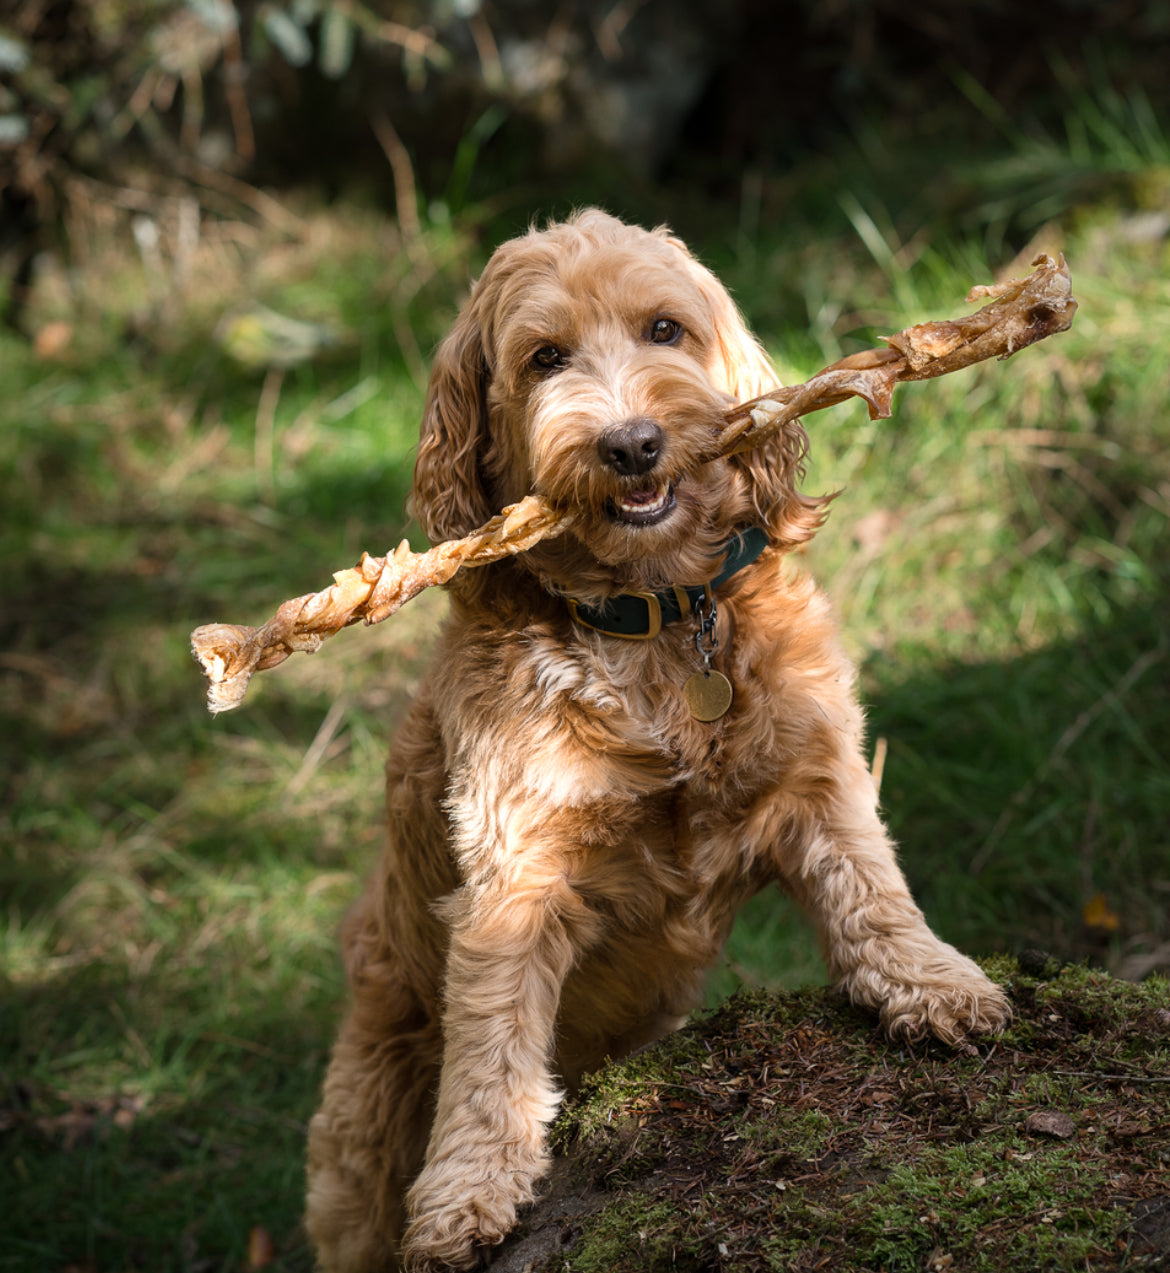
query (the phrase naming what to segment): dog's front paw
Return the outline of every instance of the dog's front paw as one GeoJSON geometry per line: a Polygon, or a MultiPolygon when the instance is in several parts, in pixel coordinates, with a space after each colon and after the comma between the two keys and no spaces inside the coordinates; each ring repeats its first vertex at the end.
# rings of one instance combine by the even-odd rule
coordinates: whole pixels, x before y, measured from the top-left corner
{"type": "Polygon", "coordinates": [[[843,986],[854,1002],[877,1010],[883,1027],[892,1038],[916,1041],[930,1034],[956,1047],[973,1035],[993,1034],[1005,1028],[1012,1015],[1006,995],[974,962],[940,941],[927,958],[912,961],[896,958],[859,967],[844,979],[843,986]]]}
{"type": "Polygon", "coordinates": [[[437,1273],[441,1270],[468,1270],[477,1268],[488,1249],[502,1242],[515,1225],[518,1207],[533,1200],[535,1173],[502,1170],[473,1184],[475,1168],[466,1163],[461,1171],[453,1163],[424,1169],[407,1198],[412,1217],[403,1238],[403,1264],[408,1273],[437,1273]]]}

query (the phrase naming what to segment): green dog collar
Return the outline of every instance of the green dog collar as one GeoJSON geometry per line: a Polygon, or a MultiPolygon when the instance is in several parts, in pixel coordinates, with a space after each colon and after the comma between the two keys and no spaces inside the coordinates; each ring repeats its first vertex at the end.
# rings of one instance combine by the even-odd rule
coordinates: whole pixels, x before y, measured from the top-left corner
{"type": "Polygon", "coordinates": [[[636,592],[620,594],[608,599],[600,606],[585,605],[572,598],[566,598],[573,619],[581,625],[608,635],[637,640],[651,639],[661,631],[662,627],[692,613],[696,604],[708,597],[710,593],[757,559],[768,545],[767,533],[760,527],[749,527],[732,538],[728,543],[723,568],[708,584],[696,586],[675,585],[659,592],[636,592]]]}

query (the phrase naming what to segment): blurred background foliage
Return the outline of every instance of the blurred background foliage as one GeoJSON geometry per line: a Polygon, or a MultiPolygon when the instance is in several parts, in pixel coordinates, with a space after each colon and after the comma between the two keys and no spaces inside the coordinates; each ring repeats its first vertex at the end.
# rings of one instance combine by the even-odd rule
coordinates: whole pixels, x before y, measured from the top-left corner
{"type": "Polygon", "coordinates": [[[523,0],[379,0],[14,0],[0,24],[0,152],[5,164],[2,227],[17,272],[8,312],[15,321],[38,249],[79,239],[68,231],[97,208],[150,218],[179,256],[188,249],[196,217],[281,216],[260,190],[311,184],[328,196],[359,191],[395,209],[405,232],[422,216],[457,215],[483,200],[546,205],[609,196],[649,206],[665,186],[722,219],[738,203],[755,218],[784,216],[792,199],[791,170],[848,140],[877,174],[894,175],[914,229],[942,222],[1012,240],[1077,202],[1112,191],[1165,150],[1156,107],[1163,100],[1170,5],[1129,0],[1106,8],[1085,0],[1052,0],[1032,6],[997,0],[955,6],[943,0],[684,0],[668,5],[622,0],[606,8],[576,0],[550,7],[523,0]]]}
{"type": "MultiPolygon", "coordinates": [[[[210,720],[186,641],[198,622],[261,622],[283,599],[324,586],[329,572],[412,534],[403,509],[430,354],[494,244],[535,220],[592,202],[646,223],[669,222],[722,275],[789,381],[914,321],[951,315],[970,285],[1024,269],[1036,250],[1067,252],[1081,306],[1073,330],[1010,361],[900,391],[891,422],[843,406],[810,418],[809,490],[843,490],[807,559],[836,604],[884,760],[882,797],[915,892],[937,931],[974,952],[1039,947],[1137,979],[1170,969],[1170,713],[1167,518],[1170,514],[1170,3],[840,0],[359,3],[355,0],[11,0],[0,8],[0,636],[0,1172],[0,1270],[192,1270],[311,1266],[299,1225],[303,1136],[344,996],[334,930],[377,849],[384,749],[425,667],[445,598],[427,593],[382,627],[352,632],[260,679],[240,712],[210,720]]],[[[738,925],[711,996],[745,981],[783,987],[823,977],[813,939],[783,898],[765,894],[738,925]]]]}

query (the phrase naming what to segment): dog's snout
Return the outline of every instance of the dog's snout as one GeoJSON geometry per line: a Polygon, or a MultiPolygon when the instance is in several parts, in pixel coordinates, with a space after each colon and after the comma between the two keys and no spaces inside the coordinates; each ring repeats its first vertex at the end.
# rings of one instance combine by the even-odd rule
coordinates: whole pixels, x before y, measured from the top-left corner
{"type": "Polygon", "coordinates": [[[653,470],[658,461],[664,439],[662,430],[656,422],[647,418],[639,418],[624,422],[605,431],[598,440],[598,451],[602,462],[620,476],[635,476],[645,474],[653,470]]]}

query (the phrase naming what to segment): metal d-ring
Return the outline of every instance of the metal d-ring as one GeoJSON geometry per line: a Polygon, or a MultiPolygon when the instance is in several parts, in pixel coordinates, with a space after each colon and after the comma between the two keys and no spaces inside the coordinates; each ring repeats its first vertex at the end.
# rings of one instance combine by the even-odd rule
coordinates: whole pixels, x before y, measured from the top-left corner
{"type": "Polygon", "coordinates": [[[703,596],[694,602],[693,612],[698,622],[698,627],[693,638],[696,650],[703,662],[705,671],[709,672],[712,658],[719,648],[719,641],[717,633],[717,609],[714,597],[708,584],[703,596]]]}

